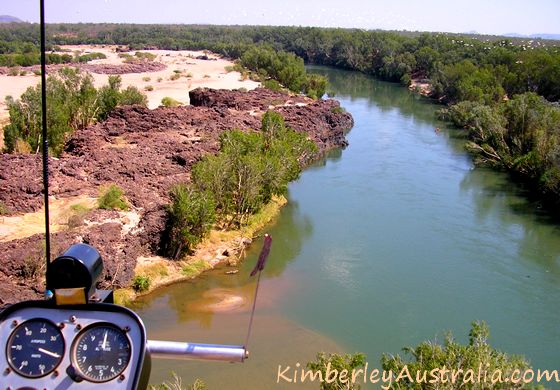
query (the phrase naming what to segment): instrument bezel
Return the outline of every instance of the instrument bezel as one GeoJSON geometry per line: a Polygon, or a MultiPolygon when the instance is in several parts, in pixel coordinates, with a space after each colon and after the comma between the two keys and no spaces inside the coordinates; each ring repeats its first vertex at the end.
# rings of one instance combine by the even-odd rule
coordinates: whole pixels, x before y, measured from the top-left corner
{"type": "Polygon", "coordinates": [[[13,388],[27,387],[44,388],[67,388],[75,385],[82,389],[99,389],[99,383],[91,382],[84,380],[78,383],[73,380],[69,372],[76,369],[71,359],[71,347],[76,337],[80,334],[82,329],[97,323],[109,323],[121,329],[129,328],[127,335],[131,348],[131,357],[125,370],[121,373],[125,379],[121,381],[118,377],[104,383],[112,386],[116,389],[135,389],[148,380],[150,364],[149,356],[146,352],[146,330],[141,320],[133,311],[121,306],[104,303],[92,303],[85,305],[56,306],[50,301],[27,301],[12,305],[0,313],[0,345],[6,345],[11,334],[18,325],[28,320],[37,318],[46,319],[58,326],[63,336],[65,344],[65,352],[62,360],[56,369],[49,374],[38,378],[28,378],[12,370],[8,362],[6,353],[0,353],[0,383],[10,384],[13,388]]]}

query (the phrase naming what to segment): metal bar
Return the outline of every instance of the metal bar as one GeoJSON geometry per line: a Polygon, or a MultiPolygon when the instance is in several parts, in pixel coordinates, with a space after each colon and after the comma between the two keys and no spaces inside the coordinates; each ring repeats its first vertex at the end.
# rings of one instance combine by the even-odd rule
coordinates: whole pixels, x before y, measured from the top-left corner
{"type": "Polygon", "coordinates": [[[49,195],[48,172],[48,143],[47,120],[46,84],[46,52],[45,15],[45,7],[44,0],[40,0],[40,29],[41,51],[41,88],[42,94],[41,98],[42,106],[42,138],[43,148],[42,152],[43,172],[44,195],[45,213],[45,253],[47,269],[50,263],[50,256],[51,252],[50,245],[50,232],[49,209],[49,195]]]}
{"type": "Polygon", "coordinates": [[[148,340],[147,344],[147,348],[151,356],[155,358],[177,359],[186,360],[208,360],[234,362],[243,362],[248,356],[248,351],[242,346],[225,345],[215,344],[203,344],[153,340],[148,340]]]}

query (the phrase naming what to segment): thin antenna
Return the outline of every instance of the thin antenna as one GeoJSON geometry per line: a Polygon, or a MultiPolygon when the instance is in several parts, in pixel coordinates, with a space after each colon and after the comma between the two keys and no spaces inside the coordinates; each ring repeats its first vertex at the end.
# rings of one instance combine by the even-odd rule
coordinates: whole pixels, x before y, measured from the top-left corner
{"type": "Polygon", "coordinates": [[[263,246],[257,262],[255,266],[250,275],[251,277],[258,273],[257,281],[255,291],[248,329],[245,341],[244,347],[247,352],[248,344],[252,329],[252,327],[256,305],[262,270],[263,270],[271,248],[272,240],[271,236],[265,233],[263,246]]]}
{"type": "Polygon", "coordinates": [[[42,94],[41,98],[42,104],[42,137],[43,147],[42,151],[43,173],[44,194],[45,214],[45,235],[46,245],[45,251],[47,271],[50,263],[50,234],[49,211],[49,199],[48,170],[48,150],[47,127],[47,115],[46,92],[46,50],[45,23],[44,0],[40,0],[40,24],[41,46],[41,88],[42,94]]]}

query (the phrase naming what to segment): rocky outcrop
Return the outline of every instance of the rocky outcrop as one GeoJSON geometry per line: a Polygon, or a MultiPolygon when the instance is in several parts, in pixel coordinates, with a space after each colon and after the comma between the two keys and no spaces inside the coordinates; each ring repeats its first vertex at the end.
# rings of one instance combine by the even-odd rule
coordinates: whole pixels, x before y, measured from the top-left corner
{"type": "MultiPolygon", "coordinates": [[[[163,70],[167,68],[167,65],[156,61],[132,61],[134,62],[119,64],[92,64],[84,63],[55,64],[47,65],[47,73],[53,73],[65,67],[75,67],[97,74],[123,74],[134,73],[155,72],[163,70]]],[[[41,68],[40,65],[32,65],[34,66],[21,67],[17,67],[18,70],[32,72],[40,72],[41,68]]],[[[11,68],[7,67],[0,67],[0,74],[9,74],[11,68]]]]}
{"type": "MultiPolygon", "coordinates": [[[[107,120],[77,132],[69,140],[61,157],[50,161],[50,195],[61,198],[79,195],[97,196],[100,186],[115,183],[123,188],[132,208],[129,214],[103,210],[93,210],[83,217],[83,221],[70,229],[53,235],[53,257],[75,242],[86,242],[96,247],[104,257],[105,271],[100,282],[103,287],[126,286],[131,280],[137,256],[157,253],[165,223],[166,206],[169,201],[169,190],[174,184],[190,181],[191,166],[205,155],[218,152],[220,133],[230,129],[253,131],[259,129],[262,115],[268,109],[276,110],[283,115],[288,126],[309,136],[318,146],[320,152],[347,145],[344,134],[353,124],[352,117],[341,109],[338,102],[333,100],[316,101],[300,96],[294,96],[262,89],[249,92],[199,89],[191,92],[191,106],[150,110],[142,107],[124,107],[114,110],[107,120]]],[[[40,158],[34,155],[16,155],[0,154],[0,201],[13,213],[38,211],[42,205],[42,182],[40,158]]],[[[41,257],[44,239],[43,235],[36,235],[22,239],[0,243],[0,281],[12,286],[13,290],[25,290],[25,297],[37,295],[42,289],[26,271],[30,261],[41,257]]],[[[5,295],[0,291],[4,304],[20,297],[5,295]]]]}

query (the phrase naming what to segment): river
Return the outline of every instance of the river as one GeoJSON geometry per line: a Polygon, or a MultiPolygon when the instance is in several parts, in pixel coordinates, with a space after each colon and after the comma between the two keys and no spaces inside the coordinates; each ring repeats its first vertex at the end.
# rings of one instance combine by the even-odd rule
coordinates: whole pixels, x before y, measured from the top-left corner
{"type": "MultiPolygon", "coordinates": [[[[520,189],[505,174],[475,167],[463,148],[459,132],[436,120],[434,113],[439,107],[397,85],[381,82],[355,72],[314,67],[310,70],[327,75],[338,100],[353,116],[356,124],[348,135],[349,147],[331,152],[328,157],[309,168],[289,187],[289,203],[268,231],[274,239],[271,255],[261,284],[253,334],[249,346],[251,357],[245,364],[161,361],[153,361],[151,383],[169,379],[172,370],[190,384],[196,377],[204,379],[211,389],[307,388],[298,384],[276,384],[278,367],[303,365],[319,351],[365,352],[371,365],[378,366],[382,353],[400,353],[402,347],[415,345],[424,340],[443,340],[446,331],[451,331],[460,342],[467,342],[471,321],[484,319],[490,327],[490,344],[506,352],[525,355],[536,369],[560,369],[560,224],[549,219],[537,204],[529,202],[520,189]]],[[[213,302],[213,294],[232,294],[250,301],[256,282],[248,276],[261,246],[257,240],[237,275],[225,275],[226,268],[215,269],[197,280],[164,288],[140,300],[135,308],[145,322],[150,339],[243,344],[249,317],[249,304],[239,304],[235,311],[213,312],[207,305],[213,302]]]]}

